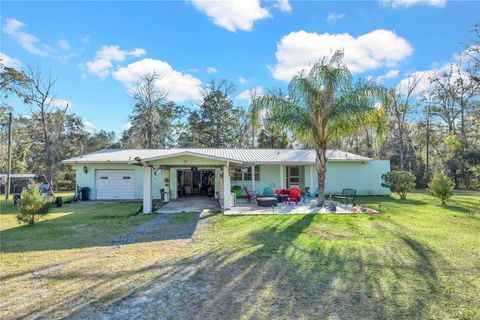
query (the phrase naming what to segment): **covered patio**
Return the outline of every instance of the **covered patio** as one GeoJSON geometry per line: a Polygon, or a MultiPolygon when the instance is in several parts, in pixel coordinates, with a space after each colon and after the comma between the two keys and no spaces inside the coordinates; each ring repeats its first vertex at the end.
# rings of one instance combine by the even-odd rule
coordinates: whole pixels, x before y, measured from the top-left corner
{"type": "Polygon", "coordinates": [[[200,212],[205,209],[212,210],[229,210],[232,204],[230,170],[242,162],[237,160],[216,156],[204,155],[186,151],[169,154],[140,159],[140,157],[131,162],[132,165],[143,167],[143,213],[148,214],[152,213],[152,205],[153,201],[152,190],[152,176],[154,172],[161,171],[164,178],[164,192],[168,204],[163,207],[158,211],[159,213],[188,212],[200,212]],[[182,169],[199,170],[209,170],[214,172],[215,188],[215,193],[213,198],[201,197],[186,197],[179,199],[177,180],[177,172],[182,169]]]}

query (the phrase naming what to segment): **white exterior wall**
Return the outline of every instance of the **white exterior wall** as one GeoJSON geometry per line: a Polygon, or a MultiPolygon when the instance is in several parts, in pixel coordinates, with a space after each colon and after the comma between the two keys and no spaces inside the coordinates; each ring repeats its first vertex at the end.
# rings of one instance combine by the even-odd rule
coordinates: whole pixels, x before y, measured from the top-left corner
{"type": "MultiPolygon", "coordinates": [[[[143,167],[141,167],[125,164],[79,164],[74,166],[76,173],[76,183],[80,188],[85,187],[91,188],[90,197],[91,200],[96,200],[96,193],[97,195],[95,176],[96,178],[96,170],[134,170],[135,199],[139,200],[143,199],[143,167]],[[87,167],[87,173],[84,172],[84,167],[87,167]]],[[[164,179],[162,171],[160,169],[156,174],[152,173],[152,195],[154,199],[160,199],[160,189],[164,187],[164,179]]]]}
{"type": "MultiPolygon", "coordinates": [[[[352,188],[357,190],[357,194],[362,195],[390,195],[390,190],[381,186],[381,175],[390,170],[390,162],[387,160],[372,160],[374,161],[358,162],[336,161],[328,162],[327,167],[325,189],[325,194],[334,193],[340,193],[345,188],[352,188]]],[[[310,186],[310,191],[315,193],[318,189],[318,179],[316,166],[307,166],[305,169],[305,174],[303,178],[305,179],[305,186],[310,186]],[[313,168],[313,186],[310,182],[310,173],[313,168]]]]}
{"type": "MultiPolygon", "coordinates": [[[[390,193],[388,189],[381,187],[381,175],[390,170],[389,160],[375,160],[373,161],[359,162],[335,161],[329,162],[327,166],[326,183],[326,193],[338,193],[344,188],[355,188],[360,195],[387,195],[390,193]]],[[[96,200],[95,170],[100,169],[111,169],[134,170],[135,190],[135,199],[141,200],[143,197],[143,167],[136,166],[125,164],[75,164],[77,184],[80,187],[91,187],[90,199],[96,200]],[[88,173],[84,172],[83,167],[87,167],[88,173]]],[[[255,182],[255,190],[261,194],[263,189],[267,186],[273,189],[280,189],[284,183],[281,178],[281,172],[280,165],[260,165],[260,180],[255,182]]],[[[318,186],[316,168],[314,165],[306,165],[302,171],[302,186],[310,187],[311,192],[315,192],[318,186]],[[313,184],[312,186],[310,172],[313,172],[313,184]]],[[[152,170],[152,195],[154,199],[160,199],[160,189],[164,188],[164,175],[163,170],[152,170]]],[[[221,168],[215,168],[215,197],[223,200],[223,189],[222,180],[220,176],[221,168]]],[[[170,193],[171,199],[175,199],[177,195],[177,169],[173,167],[170,171],[170,193]]],[[[245,186],[251,191],[251,181],[235,181],[231,180],[231,186],[238,185],[245,186]]],[[[283,180],[286,177],[283,172],[283,180]]]]}

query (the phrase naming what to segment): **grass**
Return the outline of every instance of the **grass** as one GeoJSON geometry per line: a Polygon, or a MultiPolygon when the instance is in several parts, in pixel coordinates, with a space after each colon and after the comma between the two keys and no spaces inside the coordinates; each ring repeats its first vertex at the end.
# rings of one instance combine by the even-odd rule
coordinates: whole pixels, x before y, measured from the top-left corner
{"type": "Polygon", "coordinates": [[[202,215],[191,213],[172,215],[153,237],[145,236],[133,245],[109,246],[111,240],[128,232],[152,216],[130,216],[139,204],[72,204],[56,209],[49,219],[29,228],[5,223],[12,214],[0,214],[2,258],[0,272],[2,278],[0,313],[2,319],[22,317],[72,318],[93,318],[110,317],[126,319],[142,316],[149,318],[187,318],[192,319],[261,318],[393,319],[480,319],[480,217],[470,218],[466,214],[480,202],[480,193],[459,192],[443,207],[439,201],[424,193],[410,194],[404,202],[394,197],[360,197],[358,203],[373,207],[381,205],[383,214],[377,216],[361,215],[229,216],[216,214],[202,215]]]}

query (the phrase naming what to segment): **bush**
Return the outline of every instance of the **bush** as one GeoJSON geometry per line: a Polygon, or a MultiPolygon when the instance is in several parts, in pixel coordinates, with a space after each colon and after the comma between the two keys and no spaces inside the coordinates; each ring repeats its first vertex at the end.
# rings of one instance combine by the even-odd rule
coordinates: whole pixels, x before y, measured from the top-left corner
{"type": "Polygon", "coordinates": [[[450,178],[443,174],[438,174],[433,177],[431,182],[429,183],[428,188],[429,192],[435,197],[439,198],[444,206],[447,199],[453,195],[453,191],[454,183],[450,178]]]}
{"type": "Polygon", "coordinates": [[[477,206],[474,208],[468,211],[468,217],[471,218],[476,218],[474,217],[480,213],[480,201],[477,206]]]}
{"type": "Polygon", "coordinates": [[[50,202],[49,204],[49,199],[44,197],[42,193],[39,189],[39,184],[33,184],[21,192],[21,198],[17,204],[17,213],[16,217],[19,223],[23,223],[32,225],[33,224],[48,213],[50,202]]]}
{"type": "Polygon", "coordinates": [[[387,173],[382,175],[383,182],[381,186],[389,188],[393,192],[398,194],[401,199],[406,199],[406,194],[414,190],[416,185],[416,177],[411,172],[403,171],[392,170],[387,173]]]}
{"type": "Polygon", "coordinates": [[[471,187],[473,190],[480,191],[480,182],[472,182],[471,185],[471,187]]]}

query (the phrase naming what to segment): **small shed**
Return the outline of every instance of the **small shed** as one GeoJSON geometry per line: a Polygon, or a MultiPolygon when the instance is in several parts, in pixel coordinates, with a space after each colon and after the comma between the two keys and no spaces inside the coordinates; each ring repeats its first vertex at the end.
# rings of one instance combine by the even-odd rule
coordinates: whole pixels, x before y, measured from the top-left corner
{"type": "MultiPolygon", "coordinates": [[[[16,173],[17,174],[12,174],[10,175],[11,183],[11,188],[10,193],[19,193],[26,184],[29,183],[33,182],[36,175],[35,174],[23,173],[22,174],[16,173]]],[[[0,193],[5,193],[6,184],[7,180],[7,174],[0,173],[0,193]]]]}

